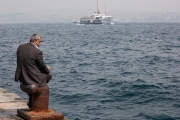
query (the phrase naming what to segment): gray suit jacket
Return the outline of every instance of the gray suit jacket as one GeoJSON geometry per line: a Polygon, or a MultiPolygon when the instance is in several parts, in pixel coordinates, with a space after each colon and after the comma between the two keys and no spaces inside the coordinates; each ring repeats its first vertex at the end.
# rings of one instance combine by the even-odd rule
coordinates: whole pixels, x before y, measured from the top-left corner
{"type": "Polygon", "coordinates": [[[45,86],[46,84],[47,73],[48,75],[50,71],[48,69],[43,60],[43,55],[42,51],[39,50],[34,44],[30,43],[26,43],[19,46],[17,50],[17,66],[15,74],[15,81],[19,81],[24,84],[27,85],[34,84],[38,86],[45,86]]]}

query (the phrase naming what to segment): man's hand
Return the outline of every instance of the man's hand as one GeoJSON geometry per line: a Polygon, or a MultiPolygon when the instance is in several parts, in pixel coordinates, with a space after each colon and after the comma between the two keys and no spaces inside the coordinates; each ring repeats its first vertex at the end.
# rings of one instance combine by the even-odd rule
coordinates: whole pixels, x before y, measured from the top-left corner
{"type": "Polygon", "coordinates": [[[47,65],[48,70],[50,71],[50,67],[51,66],[47,65]]]}

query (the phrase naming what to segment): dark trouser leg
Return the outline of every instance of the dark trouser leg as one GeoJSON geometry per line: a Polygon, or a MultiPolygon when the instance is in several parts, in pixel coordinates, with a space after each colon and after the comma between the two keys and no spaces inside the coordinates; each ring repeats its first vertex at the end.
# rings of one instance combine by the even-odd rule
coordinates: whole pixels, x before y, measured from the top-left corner
{"type": "Polygon", "coordinates": [[[30,109],[31,107],[32,102],[31,104],[32,101],[32,95],[30,94],[28,94],[29,98],[29,100],[27,104],[29,107],[30,109]]]}

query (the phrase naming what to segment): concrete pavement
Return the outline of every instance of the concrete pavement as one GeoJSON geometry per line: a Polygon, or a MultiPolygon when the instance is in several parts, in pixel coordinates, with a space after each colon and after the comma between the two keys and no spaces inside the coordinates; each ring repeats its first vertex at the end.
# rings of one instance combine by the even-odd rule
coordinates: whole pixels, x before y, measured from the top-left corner
{"type": "Polygon", "coordinates": [[[28,108],[27,103],[27,101],[22,99],[21,97],[4,89],[0,88],[0,120],[25,120],[21,118],[17,115],[17,109],[24,108],[28,108]]]}

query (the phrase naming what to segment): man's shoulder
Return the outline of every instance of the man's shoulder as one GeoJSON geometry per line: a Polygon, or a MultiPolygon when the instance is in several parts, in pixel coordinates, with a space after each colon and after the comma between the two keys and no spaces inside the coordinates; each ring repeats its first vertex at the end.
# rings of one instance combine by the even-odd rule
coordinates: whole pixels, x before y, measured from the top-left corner
{"type": "Polygon", "coordinates": [[[19,45],[18,50],[30,50],[34,52],[38,52],[36,53],[43,52],[37,48],[36,47],[34,44],[29,42],[30,43],[26,43],[19,45]]]}
{"type": "Polygon", "coordinates": [[[29,43],[22,43],[24,44],[20,44],[19,47],[24,47],[29,45],[29,43]]]}
{"type": "Polygon", "coordinates": [[[33,48],[31,49],[36,48],[32,43],[25,43],[18,46],[20,47],[18,48],[22,47],[29,48],[33,48]]]}
{"type": "Polygon", "coordinates": [[[22,44],[18,46],[18,50],[20,50],[24,49],[27,45],[27,43],[23,43],[25,44],[22,44]]]}

